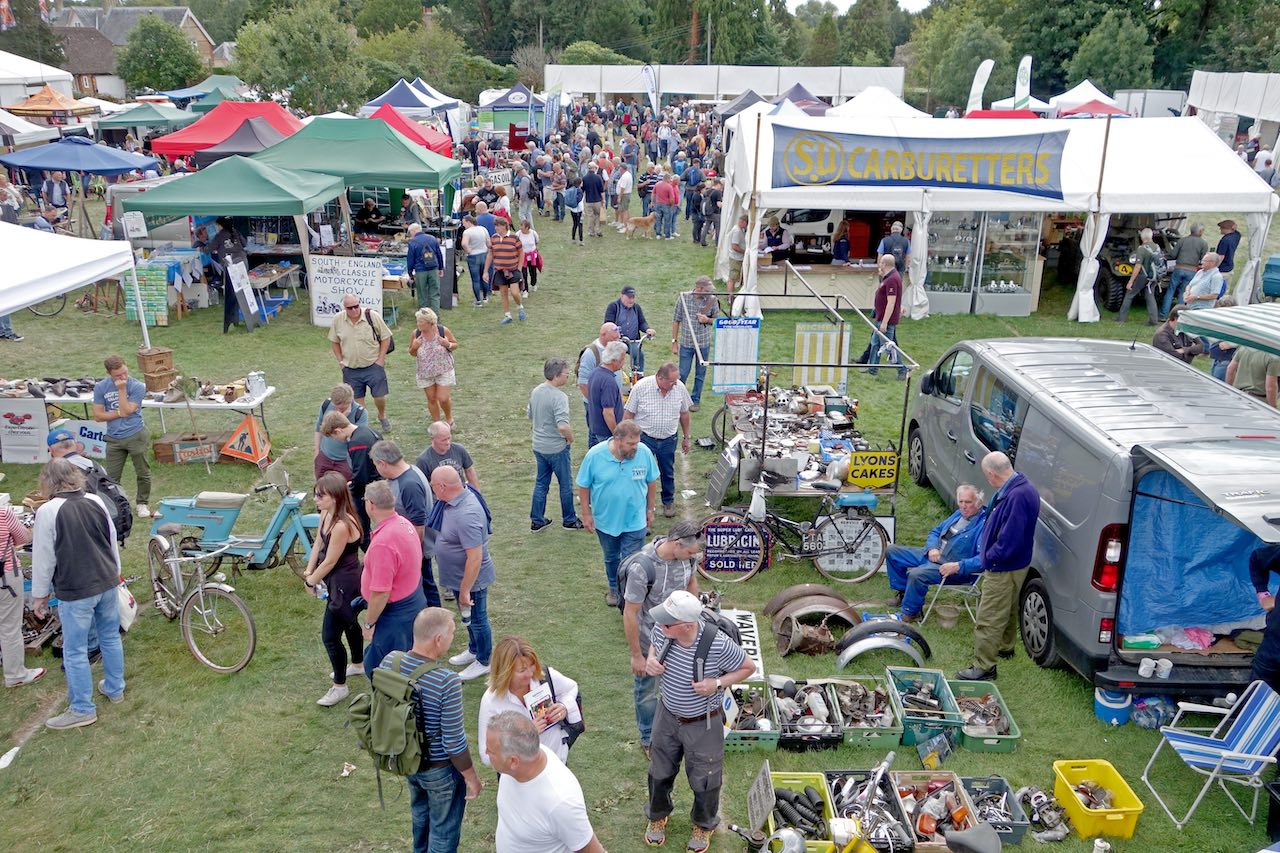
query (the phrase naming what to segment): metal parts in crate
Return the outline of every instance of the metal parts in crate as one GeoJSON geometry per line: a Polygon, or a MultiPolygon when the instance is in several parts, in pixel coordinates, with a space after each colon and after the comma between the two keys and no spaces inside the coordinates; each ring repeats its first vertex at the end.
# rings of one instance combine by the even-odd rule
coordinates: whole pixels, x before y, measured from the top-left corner
{"type": "Polygon", "coordinates": [[[967,733],[978,735],[1004,735],[1010,732],[1010,723],[996,697],[989,693],[979,697],[957,697],[957,704],[963,717],[963,730],[967,733]]]}
{"type": "Polygon", "coordinates": [[[892,726],[895,721],[887,690],[881,686],[871,689],[861,683],[851,682],[844,684],[833,684],[832,689],[837,699],[842,725],[847,728],[892,726]]]}

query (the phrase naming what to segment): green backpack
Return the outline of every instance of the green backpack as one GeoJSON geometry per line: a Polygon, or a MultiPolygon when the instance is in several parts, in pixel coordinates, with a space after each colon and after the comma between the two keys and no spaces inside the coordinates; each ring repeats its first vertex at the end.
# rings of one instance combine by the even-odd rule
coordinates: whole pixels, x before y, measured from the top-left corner
{"type": "Polygon", "coordinates": [[[372,690],[356,695],[349,704],[348,724],[355,732],[358,746],[369,753],[374,761],[380,804],[383,800],[380,772],[384,770],[394,775],[405,776],[418,772],[427,743],[420,730],[415,711],[415,683],[436,664],[430,661],[418,666],[408,675],[401,674],[399,668],[405,652],[397,651],[387,658],[389,666],[374,668],[372,676],[372,690]]]}

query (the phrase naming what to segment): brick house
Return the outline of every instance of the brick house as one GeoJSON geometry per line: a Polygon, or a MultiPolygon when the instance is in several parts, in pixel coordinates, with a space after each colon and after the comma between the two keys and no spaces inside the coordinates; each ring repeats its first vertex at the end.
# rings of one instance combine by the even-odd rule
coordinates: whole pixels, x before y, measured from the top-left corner
{"type": "Polygon", "coordinates": [[[115,72],[115,46],[101,31],[86,27],[57,27],[53,30],[62,42],[66,60],[65,69],[73,75],[74,90],[82,95],[113,98],[123,100],[127,94],[124,82],[115,72]]]}
{"type": "Polygon", "coordinates": [[[109,5],[108,1],[108,8],[84,6],[67,6],[50,11],[53,26],[60,28],[88,28],[98,30],[117,48],[125,45],[129,35],[145,15],[159,17],[178,27],[187,37],[206,66],[215,66],[215,44],[191,10],[184,6],[160,7],[134,6],[126,7],[109,5]]]}

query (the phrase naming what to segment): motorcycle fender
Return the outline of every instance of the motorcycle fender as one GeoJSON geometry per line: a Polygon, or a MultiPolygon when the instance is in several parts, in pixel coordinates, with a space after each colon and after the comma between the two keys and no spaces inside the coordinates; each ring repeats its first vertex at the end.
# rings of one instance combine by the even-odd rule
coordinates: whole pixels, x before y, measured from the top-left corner
{"type": "Polygon", "coordinates": [[[915,626],[898,620],[878,619],[863,623],[845,633],[837,643],[835,651],[839,654],[852,645],[868,637],[886,634],[891,635],[899,635],[909,638],[918,647],[925,658],[932,658],[930,646],[921,632],[915,626]]]}
{"type": "Polygon", "coordinates": [[[773,615],[771,626],[775,634],[788,617],[799,617],[815,615],[838,618],[848,624],[852,628],[860,624],[861,618],[853,606],[826,596],[805,596],[790,602],[773,615]]]}
{"type": "Polygon", "coordinates": [[[788,603],[798,598],[810,596],[826,596],[844,603],[848,603],[842,595],[826,585],[810,583],[791,586],[777,593],[764,608],[764,614],[769,617],[773,617],[788,603]]]}
{"type": "Polygon", "coordinates": [[[164,536],[154,532],[151,536],[151,542],[157,543],[163,552],[168,553],[171,546],[170,541],[164,536]]]}
{"type": "Polygon", "coordinates": [[[865,638],[848,646],[839,656],[837,660],[837,667],[842,670],[853,660],[867,651],[890,649],[901,652],[911,658],[919,668],[924,666],[924,660],[919,651],[913,646],[891,635],[885,634],[880,634],[865,638]]]}

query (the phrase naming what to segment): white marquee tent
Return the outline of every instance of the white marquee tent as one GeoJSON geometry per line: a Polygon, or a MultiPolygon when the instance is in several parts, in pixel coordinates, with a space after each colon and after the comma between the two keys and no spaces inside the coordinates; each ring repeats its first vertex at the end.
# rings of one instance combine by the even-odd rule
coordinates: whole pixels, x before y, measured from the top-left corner
{"type": "Polygon", "coordinates": [[[13,54],[0,51],[0,106],[16,104],[38,91],[46,84],[68,97],[72,96],[72,76],[69,72],[13,54]]]}
{"type": "MultiPolygon", "coordinates": [[[[928,222],[934,211],[1010,211],[1088,213],[1081,246],[1084,257],[1069,317],[1090,323],[1101,319],[1091,294],[1098,267],[1097,257],[1112,213],[1181,212],[1240,212],[1246,214],[1250,258],[1236,282],[1236,297],[1244,303],[1259,283],[1264,242],[1272,215],[1280,203],[1272,189],[1198,120],[1184,117],[1126,119],[1122,122],[1014,119],[1000,121],[911,119],[859,119],[819,117],[779,117],[763,115],[758,126],[754,116],[736,126],[738,136],[725,161],[725,194],[716,269],[723,278],[728,270],[728,235],[740,213],[755,215],[767,208],[814,208],[910,211],[915,219],[907,301],[915,320],[928,315],[928,298],[923,286],[926,271],[928,222]],[[898,144],[911,140],[975,140],[997,148],[1000,138],[1066,132],[1061,171],[1062,200],[996,189],[922,186],[904,182],[881,186],[845,185],[797,186],[774,172],[774,126],[823,133],[880,137],[898,144]],[[750,205],[753,185],[756,189],[755,206],[750,205]]],[[[743,276],[749,287],[755,280],[755,253],[748,253],[743,276]]],[[[760,223],[750,223],[754,234],[760,223]]]]}
{"type": "Polygon", "coordinates": [[[1096,100],[1113,107],[1119,108],[1119,103],[1096,87],[1092,82],[1086,79],[1067,91],[1051,98],[1048,103],[1048,110],[1053,114],[1096,100]]]}
{"type": "Polygon", "coordinates": [[[0,109],[0,142],[6,145],[12,145],[16,150],[39,143],[52,141],[58,139],[60,134],[57,128],[38,125],[0,109]]]}
{"type": "MultiPolygon", "coordinates": [[[[0,223],[0,257],[7,259],[0,277],[0,315],[10,314],[40,302],[92,284],[104,278],[129,276],[140,320],[143,314],[131,245],[126,241],[103,241],[52,234],[21,226],[0,223]]],[[[142,335],[144,346],[150,348],[148,329],[142,319],[142,335]]]]}
{"type": "MultiPolygon", "coordinates": [[[[725,99],[734,98],[749,88],[769,100],[799,83],[815,96],[842,100],[855,96],[869,86],[879,85],[898,95],[903,91],[905,69],[901,67],[780,66],[672,65],[653,64],[659,93],[725,99]]],[[[550,64],[545,66],[545,86],[548,91],[557,90],[600,98],[610,95],[642,95],[648,92],[642,65],[564,65],[550,64]]]]}
{"type": "MultiPolygon", "coordinates": [[[[1033,96],[1028,96],[1028,104],[1026,109],[1036,112],[1042,113],[1049,111],[1049,104],[1033,96]]],[[[1011,96],[1006,98],[993,101],[990,107],[995,110],[1011,110],[1015,108],[1016,96],[1011,96]]]]}
{"type": "Polygon", "coordinates": [[[869,86],[853,98],[827,111],[826,116],[877,118],[930,118],[929,114],[912,107],[892,92],[880,86],[869,86]]]}

